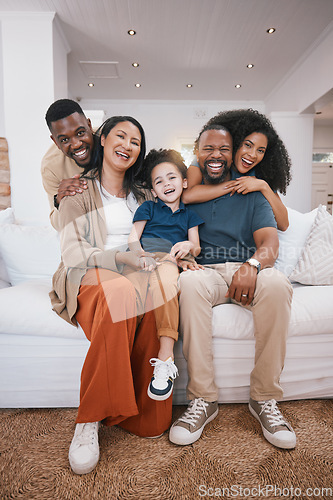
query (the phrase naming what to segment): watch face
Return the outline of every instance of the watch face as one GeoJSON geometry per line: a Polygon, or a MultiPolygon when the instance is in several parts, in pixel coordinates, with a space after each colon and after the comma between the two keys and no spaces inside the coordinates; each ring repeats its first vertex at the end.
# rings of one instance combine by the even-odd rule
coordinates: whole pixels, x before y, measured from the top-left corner
{"type": "Polygon", "coordinates": [[[247,261],[251,266],[256,267],[256,268],[259,273],[261,266],[260,262],[253,258],[248,259],[247,261]]]}

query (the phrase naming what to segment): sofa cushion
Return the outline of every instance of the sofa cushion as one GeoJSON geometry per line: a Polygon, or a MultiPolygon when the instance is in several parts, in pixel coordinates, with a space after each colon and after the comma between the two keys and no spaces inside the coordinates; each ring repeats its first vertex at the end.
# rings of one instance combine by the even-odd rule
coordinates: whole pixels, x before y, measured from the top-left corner
{"type": "Polygon", "coordinates": [[[296,266],[290,276],[291,280],[308,285],[333,285],[333,218],[326,210],[323,206],[319,206],[317,214],[306,242],[296,266]]]}
{"type": "Polygon", "coordinates": [[[10,224],[15,222],[15,218],[13,209],[10,207],[4,210],[0,210],[0,225],[10,223],[10,224]]]}
{"type": "Polygon", "coordinates": [[[309,234],[317,213],[317,208],[308,213],[304,214],[290,208],[288,208],[289,226],[287,230],[283,232],[278,230],[279,242],[279,255],[275,263],[275,267],[289,277],[296,265],[298,261],[307,238],[309,234]]]}
{"type": "MultiPolygon", "coordinates": [[[[333,321],[333,286],[306,286],[295,284],[294,289],[290,322],[288,334],[289,337],[322,334],[331,334],[333,321]]],[[[236,339],[254,339],[254,329],[252,313],[241,306],[234,304],[224,304],[213,307],[213,338],[236,339]]]]}
{"type": "Polygon", "coordinates": [[[0,290],[0,334],[11,334],[18,335],[55,337],[78,338],[79,333],[77,328],[61,318],[52,310],[49,295],[51,288],[51,280],[34,280],[22,283],[16,286],[0,290]]]}
{"type": "Polygon", "coordinates": [[[4,224],[0,226],[0,252],[7,268],[10,284],[16,285],[27,280],[49,278],[54,274],[60,262],[60,249],[57,232],[52,227],[24,226],[16,224],[4,224]]]}
{"type": "MultiPolygon", "coordinates": [[[[10,286],[10,282],[6,265],[3,259],[0,250],[0,289],[3,288],[10,286]]],[[[0,211],[0,225],[7,224],[11,224],[15,222],[15,220],[14,213],[12,208],[7,208],[7,209],[0,211]]]]}

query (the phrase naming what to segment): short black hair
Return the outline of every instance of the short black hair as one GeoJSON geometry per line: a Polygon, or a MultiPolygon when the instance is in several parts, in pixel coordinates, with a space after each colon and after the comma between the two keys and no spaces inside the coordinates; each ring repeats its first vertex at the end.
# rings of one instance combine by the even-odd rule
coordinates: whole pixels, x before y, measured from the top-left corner
{"type": "Polygon", "coordinates": [[[162,163],[167,162],[175,165],[180,173],[183,179],[186,179],[187,169],[184,160],[180,153],[175,150],[171,149],[152,149],[148,154],[145,159],[143,164],[144,180],[145,185],[148,189],[152,189],[152,181],[151,177],[152,171],[156,166],[162,163]]]}
{"type": "Polygon", "coordinates": [[[210,123],[212,119],[208,122],[208,123],[204,125],[194,143],[194,154],[198,150],[200,138],[203,133],[209,130],[221,130],[227,132],[231,135],[230,129],[225,126],[218,123],[210,123]]]}
{"type": "Polygon", "coordinates": [[[70,99],[59,99],[51,104],[46,113],[45,118],[48,126],[51,132],[52,125],[50,125],[54,122],[60,120],[67,117],[76,112],[85,116],[83,111],[81,107],[77,102],[70,99]]]}

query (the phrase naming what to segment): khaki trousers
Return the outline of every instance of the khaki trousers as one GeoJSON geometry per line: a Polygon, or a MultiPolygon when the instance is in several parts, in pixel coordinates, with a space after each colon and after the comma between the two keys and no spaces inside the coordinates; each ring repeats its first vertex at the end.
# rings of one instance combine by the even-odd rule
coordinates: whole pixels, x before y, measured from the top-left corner
{"type": "MultiPolygon", "coordinates": [[[[212,350],[212,307],[221,304],[231,302],[225,296],[234,274],[242,263],[226,263],[207,266],[202,270],[182,272],[180,276],[180,329],[183,336],[183,351],[187,363],[189,380],[187,390],[188,400],[200,397],[207,401],[218,401],[218,391],[214,379],[213,355],[212,350]]],[[[279,380],[284,364],[286,345],[292,298],[292,288],[288,279],[281,273],[273,268],[264,269],[258,274],[254,298],[250,306],[245,307],[253,312],[255,336],[255,352],[254,367],[250,376],[250,395],[252,399],[259,401],[271,399],[281,400],[283,393],[279,380]]],[[[232,301],[242,307],[238,302],[232,301]]]]}
{"type": "Polygon", "coordinates": [[[169,256],[162,253],[155,253],[155,256],[160,258],[160,264],[156,269],[150,272],[144,271],[135,271],[128,266],[124,267],[123,274],[135,287],[137,294],[137,304],[138,314],[144,314],[153,308],[156,322],[157,335],[159,339],[162,336],[169,337],[176,341],[178,340],[179,315],[179,304],[178,300],[179,290],[178,277],[179,279],[179,273],[177,264],[169,258],[169,256]]]}

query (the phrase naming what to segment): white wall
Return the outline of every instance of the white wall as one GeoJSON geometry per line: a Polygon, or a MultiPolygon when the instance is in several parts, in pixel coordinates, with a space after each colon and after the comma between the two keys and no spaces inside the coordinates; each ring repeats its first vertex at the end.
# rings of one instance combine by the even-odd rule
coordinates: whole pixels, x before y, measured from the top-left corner
{"type": "Polygon", "coordinates": [[[56,15],[53,22],[53,63],[54,85],[54,100],[64,98],[68,98],[68,86],[67,63],[67,55],[70,50],[69,46],[57,17],[56,15]]]}
{"type": "Polygon", "coordinates": [[[320,126],[318,125],[314,127],[314,131],[313,150],[316,152],[333,152],[333,126],[326,126],[324,125],[320,126]]]}
{"type": "Polygon", "coordinates": [[[67,86],[67,73],[66,48],[62,42],[60,34],[53,30],[54,13],[50,12],[38,13],[0,13],[2,28],[3,84],[5,135],[8,143],[11,178],[11,201],[17,217],[21,219],[27,218],[40,223],[48,223],[49,206],[46,194],[42,186],[40,170],[41,160],[50,144],[49,132],[45,120],[45,114],[48,107],[55,99],[56,91],[62,93],[67,86]],[[58,80],[53,71],[59,71],[58,80]]]}
{"type": "Polygon", "coordinates": [[[100,109],[104,110],[106,118],[115,115],[130,115],[137,119],[142,125],[145,131],[148,151],[152,148],[170,148],[179,149],[180,140],[195,139],[203,125],[213,116],[220,111],[231,109],[252,107],[264,113],[264,104],[260,101],[185,101],[126,100],[123,101],[111,100],[100,101],[96,100],[83,100],[79,103],[86,111],[87,117],[89,117],[89,109],[100,109]]]}
{"type": "Polygon", "coordinates": [[[277,118],[278,130],[286,145],[293,163],[293,179],[287,191],[287,195],[284,200],[287,205],[303,212],[311,209],[312,159],[312,149],[314,133],[313,118],[314,114],[310,115],[305,113],[315,113],[314,103],[331,90],[333,79],[332,49],[333,45],[333,21],[317,40],[303,56],[299,62],[293,69],[270,94],[265,100],[266,114],[272,117],[285,112],[285,116],[277,118]]]}
{"type": "Polygon", "coordinates": [[[40,162],[41,158],[40,150],[48,145],[47,132],[44,121],[45,110],[53,95],[52,24],[52,16],[48,13],[44,15],[40,15],[25,13],[8,14],[2,15],[4,93],[6,134],[8,145],[11,175],[11,195],[12,205],[19,218],[29,217],[36,219],[40,218],[41,211],[45,212],[47,208],[47,198],[41,190],[40,162]]]}
{"type": "Polygon", "coordinates": [[[3,91],[4,93],[3,86],[3,57],[2,30],[2,24],[0,19],[0,137],[5,137],[5,129],[4,108],[4,96],[3,91]]]}
{"type": "Polygon", "coordinates": [[[288,151],[292,164],[292,179],[290,184],[287,189],[287,194],[283,198],[285,205],[301,212],[307,212],[311,210],[312,161],[313,141],[313,115],[300,115],[297,113],[277,112],[271,114],[271,120],[284,143],[288,151]]]}

